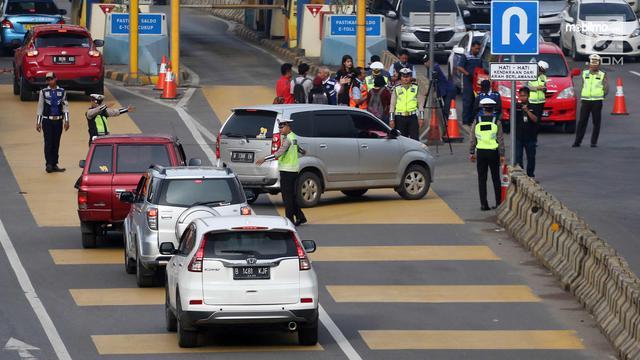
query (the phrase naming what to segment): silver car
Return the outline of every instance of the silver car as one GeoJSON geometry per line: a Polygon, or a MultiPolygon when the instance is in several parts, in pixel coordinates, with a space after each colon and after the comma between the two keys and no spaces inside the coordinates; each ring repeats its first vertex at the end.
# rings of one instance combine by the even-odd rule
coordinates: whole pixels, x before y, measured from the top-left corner
{"type": "Polygon", "coordinates": [[[560,29],[562,22],[562,13],[568,6],[566,0],[540,0],[539,5],[540,21],[539,19],[540,32],[541,36],[547,41],[552,41],[558,44],[560,35],[560,29]]]}
{"type": "Polygon", "coordinates": [[[297,187],[297,198],[302,207],[311,207],[316,205],[324,191],[339,190],[348,196],[361,196],[370,188],[394,188],[404,199],[421,199],[427,194],[433,177],[434,160],[426,145],[405,137],[366,111],[348,107],[308,104],[292,105],[270,105],[236,108],[224,124],[218,136],[216,148],[218,159],[232,168],[245,188],[258,194],[262,192],[279,193],[279,173],[276,161],[257,166],[254,161],[276,151],[280,143],[280,136],[277,125],[277,118],[289,118],[293,120],[292,129],[298,137],[298,144],[308,152],[300,158],[300,170],[297,187]]]}
{"type": "Polygon", "coordinates": [[[197,217],[251,215],[253,211],[247,204],[247,198],[239,181],[231,169],[212,167],[153,167],[141,178],[135,192],[125,192],[120,195],[120,200],[132,204],[131,209],[124,221],[125,255],[125,269],[127,273],[137,275],[138,286],[143,287],[151,286],[161,283],[164,277],[164,268],[171,257],[160,254],[159,243],[170,242],[178,247],[178,241],[187,225],[197,217]]]}

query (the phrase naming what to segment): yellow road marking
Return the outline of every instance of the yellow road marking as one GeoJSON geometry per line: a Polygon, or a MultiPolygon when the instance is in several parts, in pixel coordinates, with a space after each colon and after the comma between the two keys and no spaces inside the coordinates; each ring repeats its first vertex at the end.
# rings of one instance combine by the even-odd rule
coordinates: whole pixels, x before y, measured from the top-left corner
{"type": "Polygon", "coordinates": [[[53,260],[56,265],[81,265],[104,264],[123,264],[124,260],[124,254],[123,249],[51,249],[49,252],[53,260]]]}
{"type": "MultiPolygon", "coordinates": [[[[69,94],[70,102],[70,129],[62,135],[60,149],[60,166],[67,168],[67,172],[47,174],[44,170],[43,135],[35,131],[35,117],[37,102],[21,102],[17,96],[12,95],[11,85],[0,85],[0,101],[2,108],[0,115],[0,145],[22,192],[38,226],[79,226],[77,211],[77,191],[72,187],[80,173],[78,161],[85,158],[88,148],[88,136],[87,123],[84,114],[89,105],[84,96],[74,93],[69,94]]],[[[128,115],[125,114],[110,121],[110,128],[113,133],[137,133],[141,132],[128,115]]],[[[106,102],[112,103],[116,101],[109,92],[105,90],[106,102]]]]}
{"type": "Polygon", "coordinates": [[[438,349],[457,350],[478,349],[489,350],[501,350],[506,349],[515,350],[520,349],[575,350],[585,348],[575,331],[569,330],[533,330],[519,331],[513,330],[491,331],[473,330],[469,331],[453,330],[420,330],[416,331],[408,330],[366,330],[368,331],[358,331],[371,350],[433,350],[438,349]]]}
{"type": "MultiPolygon", "coordinates": [[[[463,220],[436,194],[431,190],[424,199],[411,201],[404,200],[394,191],[390,189],[371,189],[360,199],[350,198],[337,191],[331,191],[323,194],[319,204],[315,207],[303,209],[310,224],[464,224],[463,220]]],[[[275,205],[280,215],[284,217],[284,209],[280,195],[270,195],[271,202],[275,205]]]]}
{"type": "Polygon", "coordinates": [[[490,248],[484,246],[320,246],[315,253],[310,254],[312,261],[418,261],[441,260],[501,260],[490,248]]]}
{"type": "Polygon", "coordinates": [[[206,86],[202,88],[203,93],[209,104],[219,120],[221,124],[225,122],[230,113],[232,108],[239,107],[266,104],[271,104],[275,96],[274,88],[263,86],[237,86],[206,86]]]}
{"type": "Polygon", "coordinates": [[[108,288],[104,289],[71,289],[69,290],[77,306],[114,306],[137,305],[160,305],[164,304],[165,298],[165,292],[164,288],[108,288]]]}
{"type": "Polygon", "coordinates": [[[195,348],[180,348],[177,342],[177,338],[175,334],[127,334],[125,335],[92,335],[91,337],[97,350],[100,355],[154,354],[187,353],[227,353],[250,352],[275,352],[298,351],[321,351],[325,349],[321,345],[309,346],[287,345],[261,346],[207,346],[195,348]]]}
{"type": "Polygon", "coordinates": [[[366,302],[393,303],[397,302],[418,303],[463,303],[486,302],[537,302],[541,301],[528,286],[518,285],[432,285],[426,286],[418,285],[398,286],[390,285],[374,286],[334,285],[326,287],[329,292],[336,302],[366,302]]]}

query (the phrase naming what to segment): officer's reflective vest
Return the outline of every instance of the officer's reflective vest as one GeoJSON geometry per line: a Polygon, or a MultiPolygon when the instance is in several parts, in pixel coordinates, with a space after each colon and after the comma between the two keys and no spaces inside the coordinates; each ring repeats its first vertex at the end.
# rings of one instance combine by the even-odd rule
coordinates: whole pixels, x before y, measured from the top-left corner
{"type": "MultiPolygon", "coordinates": [[[[532,104],[540,104],[545,103],[545,92],[541,90],[537,90],[535,91],[531,91],[529,101],[532,104]]],[[[542,74],[538,76],[537,80],[528,82],[528,86],[531,88],[534,87],[546,87],[547,79],[546,75],[542,74]]]]}
{"type": "MultiPolygon", "coordinates": [[[[373,89],[375,84],[374,84],[376,75],[371,74],[373,75],[370,75],[365,78],[365,82],[366,84],[368,89],[373,89]]],[[[385,81],[385,85],[388,85],[389,79],[385,76],[381,74],[376,76],[381,76],[383,77],[385,81]]]]}
{"type": "Polygon", "coordinates": [[[63,116],[63,102],[65,90],[59,87],[53,89],[48,87],[41,90],[44,98],[44,104],[43,111],[42,115],[46,117],[53,116],[63,116]]]}
{"type": "Polygon", "coordinates": [[[297,137],[295,133],[291,132],[285,137],[290,141],[290,146],[284,154],[278,158],[278,167],[280,171],[293,172],[298,172],[299,170],[298,150],[297,137]]]}
{"type": "Polygon", "coordinates": [[[412,112],[416,112],[418,108],[418,85],[411,85],[408,89],[401,85],[400,85],[395,88],[396,96],[395,112],[400,113],[412,112]]]}
{"type": "Polygon", "coordinates": [[[103,116],[102,114],[98,114],[94,119],[96,125],[97,135],[102,136],[106,135],[109,133],[108,129],[108,125],[107,116],[103,116]]]}
{"type": "MultiPolygon", "coordinates": [[[[358,107],[358,108],[366,110],[367,108],[367,101],[365,101],[358,106],[356,106],[356,102],[354,98],[353,97],[353,85],[350,89],[349,94],[350,98],[350,102],[349,106],[352,107],[358,107]]],[[[366,84],[364,82],[359,85],[361,99],[366,99],[367,97],[368,88],[366,84]]]]}
{"type": "Polygon", "coordinates": [[[593,101],[602,100],[604,99],[605,92],[604,91],[604,83],[605,73],[599,70],[598,72],[594,74],[589,71],[591,70],[585,70],[582,74],[583,81],[583,85],[581,93],[581,100],[593,101]]]}
{"type": "Polygon", "coordinates": [[[488,117],[479,116],[478,121],[475,128],[475,134],[477,141],[476,149],[489,150],[494,150],[498,149],[499,145],[497,141],[498,127],[496,123],[496,117],[494,116],[490,118],[490,121],[483,121],[484,119],[488,119],[488,117]]]}

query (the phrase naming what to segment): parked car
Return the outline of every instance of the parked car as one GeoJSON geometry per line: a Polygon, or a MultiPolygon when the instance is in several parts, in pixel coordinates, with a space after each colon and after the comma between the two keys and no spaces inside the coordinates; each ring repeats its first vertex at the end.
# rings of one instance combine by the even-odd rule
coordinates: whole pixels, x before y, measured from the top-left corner
{"type": "Polygon", "coordinates": [[[433,177],[435,161],[425,144],[400,135],[399,131],[392,129],[366,111],[354,108],[309,104],[293,105],[268,105],[235,109],[220,130],[216,144],[216,154],[219,160],[233,169],[245,188],[253,190],[257,194],[264,192],[279,193],[279,175],[277,161],[272,161],[257,167],[255,160],[275,152],[281,144],[277,124],[277,118],[289,118],[293,120],[292,129],[298,137],[298,142],[308,153],[300,158],[300,170],[296,195],[301,206],[310,207],[317,205],[323,191],[338,190],[349,196],[361,196],[370,188],[394,188],[403,198],[412,200],[422,198],[427,194],[433,177]]]}
{"type": "Polygon", "coordinates": [[[539,27],[541,36],[547,41],[551,41],[559,44],[560,30],[562,22],[562,13],[567,7],[567,0],[539,0],[539,27]]]}
{"type": "Polygon", "coordinates": [[[582,60],[586,56],[593,54],[616,56],[630,56],[634,57],[640,55],[640,26],[636,15],[630,5],[624,0],[580,0],[571,4],[562,14],[563,22],[561,28],[560,45],[564,52],[571,55],[574,60],[582,60]]]}
{"type": "Polygon", "coordinates": [[[128,274],[137,274],[137,284],[141,287],[153,286],[164,280],[164,268],[171,257],[159,254],[159,243],[171,242],[178,248],[178,240],[185,228],[195,217],[214,216],[251,215],[253,210],[248,206],[243,188],[236,176],[229,168],[203,167],[155,167],[150,168],[140,179],[134,192],[122,192],[119,200],[131,204],[131,209],[124,221],[125,257],[125,269],[128,274]]]}
{"type": "MultiPolygon", "coordinates": [[[[130,209],[130,204],[122,202],[118,199],[121,193],[134,190],[139,182],[141,177],[151,165],[168,166],[180,166],[185,165],[185,155],[182,146],[176,137],[164,135],[152,135],[130,134],[128,135],[110,135],[96,138],[92,143],[85,160],[80,160],[79,165],[83,170],[81,175],[76,182],[78,210],[78,215],[81,223],[82,245],[86,248],[92,248],[96,246],[96,238],[110,228],[120,228],[130,209]]],[[[193,165],[198,163],[199,159],[192,159],[189,163],[193,165]]]]}
{"type": "Polygon", "coordinates": [[[463,86],[462,74],[456,70],[461,58],[466,54],[470,54],[472,43],[479,42],[483,44],[483,46],[488,39],[487,34],[490,28],[490,24],[478,24],[470,27],[470,28],[453,48],[447,60],[448,68],[448,75],[450,80],[451,78],[460,93],[463,86]]]}
{"type": "Polygon", "coordinates": [[[292,223],[285,218],[272,216],[232,217],[197,218],[187,227],[181,238],[179,248],[175,250],[173,241],[160,244],[161,253],[173,256],[167,267],[167,276],[165,310],[167,331],[178,331],[178,342],[181,347],[197,347],[198,332],[208,327],[241,325],[246,326],[256,325],[269,326],[298,333],[298,340],[301,345],[316,345],[318,336],[318,290],[317,277],[307,254],[315,251],[316,245],[311,239],[301,241],[292,223]]]}
{"type": "Polygon", "coordinates": [[[10,54],[12,50],[22,45],[26,33],[36,25],[47,24],[62,24],[66,23],[63,17],[66,13],[66,10],[58,8],[53,0],[7,0],[0,3],[0,49],[3,54],[10,54]]]}
{"type": "Polygon", "coordinates": [[[466,19],[468,23],[490,23],[491,5],[491,0],[456,0],[461,10],[469,12],[469,16],[466,19]]]}
{"type": "Polygon", "coordinates": [[[35,92],[47,85],[45,77],[47,72],[55,72],[58,85],[68,90],[81,90],[87,94],[96,93],[103,94],[104,74],[104,67],[102,54],[96,49],[104,44],[102,40],[92,40],[91,35],[86,28],[74,25],[40,25],[29,30],[25,36],[23,45],[15,51],[13,66],[14,71],[13,84],[14,95],[19,95],[22,101],[31,100],[35,92]]]}
{"type": "MultiPolygon", "coordinates": [[[[388,47],[397,51],[406,50],[413,56],[424,56],[426,47],[430,45],[430,28],[428,24],[430,7],[429,2],[420,0],[382,0],[374,2],[369,9],[371,13],[385,15],[384,21],[386,28],[388,47]]],[[[455,0],[439,0],[435,3],[436,15],[435,41],[434,48],[436,55],[447,55],[454,45],[458,43],[465,31],[464,16],[468,16],[468,12],[461,12],[455,0]]]]}

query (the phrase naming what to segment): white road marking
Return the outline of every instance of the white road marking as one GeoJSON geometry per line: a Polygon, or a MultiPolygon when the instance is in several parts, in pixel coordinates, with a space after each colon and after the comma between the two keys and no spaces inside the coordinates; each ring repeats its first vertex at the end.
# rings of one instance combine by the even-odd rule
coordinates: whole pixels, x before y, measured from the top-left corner
{"type": "Polygon", "coordinates": [[[637,76],[640,76],[640,73],[635,71],[628,71],[631,73],[637,76]]]}
{"type": "Polygon", "coordinates": [[[1,220],[0,221],[0,242],[26,298],[41,324],[59,360],[71,360],[71,357],[56,328],[52,320],[48,314],[42,302],[38,296],[24,267],[1,220]]]}
{"type": "Polygon", "coordinates": [[[360,356],[355,350],[351,344],[321,305],[319,305],[319,318],[324,327],[327,329],[349,360],[363,360],[360,356]]]}
{"type": "Polygon", "coordinates": [[[26,343],[12,337],[11,337],[4,346],[3,350],[8,351],[16,351],[21,359],[26,359],[37,360],[37,357],[31,354],[31,351],[36,351],[40,350],[39,348],[26,343]]]}
{"type": "MultiPolygon", "coordinates": [[[[249,46],[256,50],[257,50],[272,57],[275,61],[282,65],[286,62],[284,61],[274,54],[265,49],[262,48],[248,41],[243,41],[244,44],[249,46]]],[[[240,25],[240,24],[218,17],[214,15],[209,15],[217,20],[218,20],[227,24],[228,26],[227,32],[232,34],[239,39],[245,40],[234,34],[234,28],[240,25]]]]}

